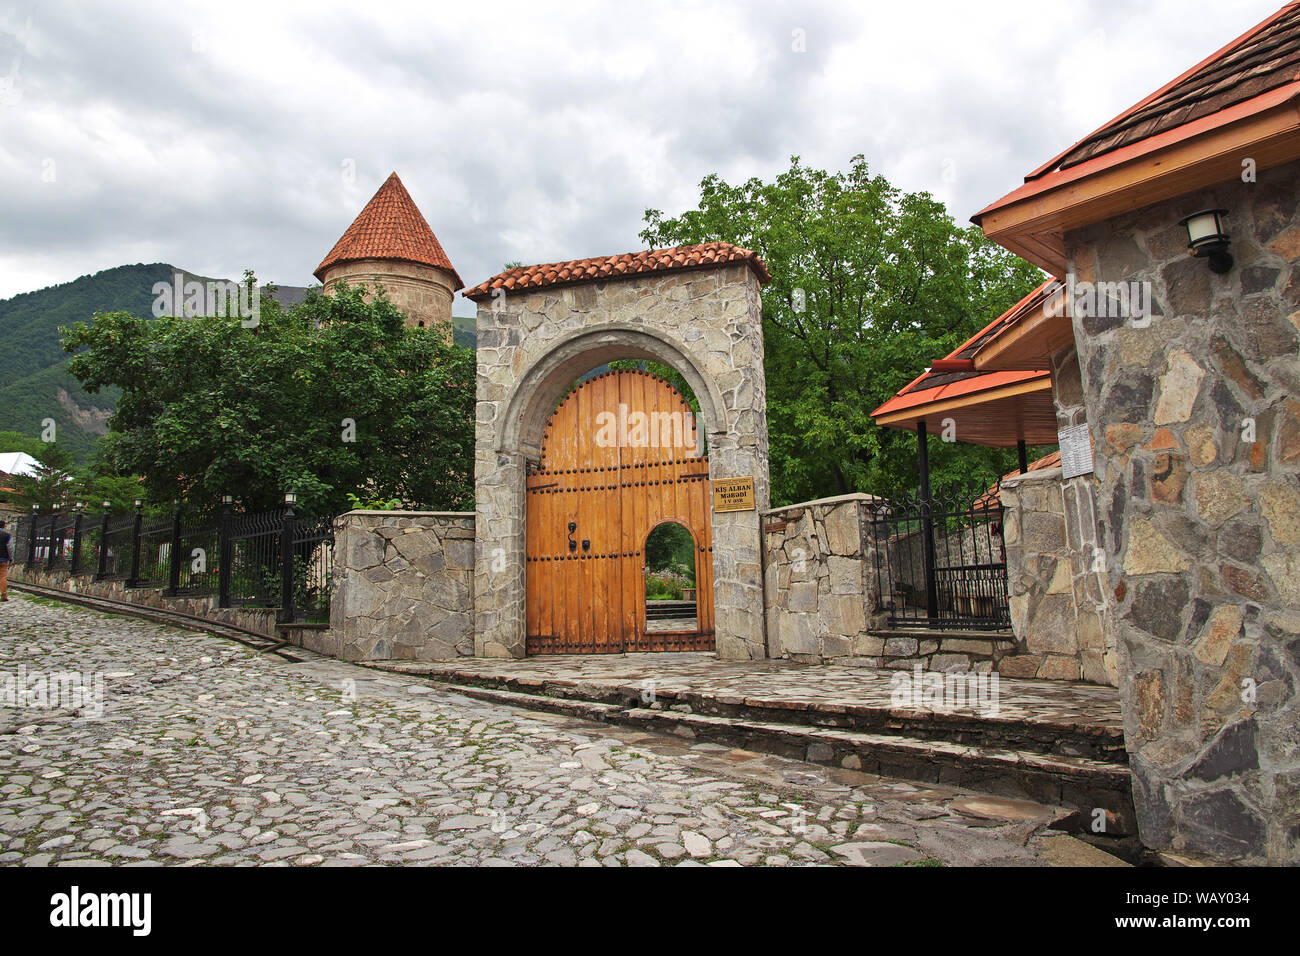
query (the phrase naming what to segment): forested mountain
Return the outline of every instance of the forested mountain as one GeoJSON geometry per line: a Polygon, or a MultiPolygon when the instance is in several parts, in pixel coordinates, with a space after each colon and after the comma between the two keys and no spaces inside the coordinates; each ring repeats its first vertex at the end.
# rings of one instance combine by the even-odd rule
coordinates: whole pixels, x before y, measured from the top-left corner
{"type": "MultiPolygon", "coordinates": [[[[154,300],[153,287],[156,282],[171,282],[175,271],[201,281],[205,279],[164,263],[122,265],[61,284],[0,300],[0,429],[40,437],[45,419],[54,419],[60,446],[81,459],[107,429],[107,421],[119,396],[112,389],[91,396],[67,372],[68,355],[60,346],[58,328],[89,319],[98,311],[125,311],[141,316],[150,316],[154,300]]],[[[454,341],[469,348],[474,347],[474,319],[458,317],[454,321],[454,341]]],[[[302,301],[306,287],[278,286],[275,297],[286,306],[302,301]]]]}

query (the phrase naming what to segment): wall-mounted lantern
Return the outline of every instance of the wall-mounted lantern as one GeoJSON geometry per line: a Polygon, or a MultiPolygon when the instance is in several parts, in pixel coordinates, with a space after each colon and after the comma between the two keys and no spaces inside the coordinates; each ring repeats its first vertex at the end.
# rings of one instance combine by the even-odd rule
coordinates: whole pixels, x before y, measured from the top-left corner
{"type": "Polygon", "coordinates": [[[1228,210],[1219,208],[1203,210],[1187,217],[1180,221],[1188,233],[1190,250],[1194,256],[1207,258],[1211,271],[1220,274],[1228,272],[1233,264],[1233,258],[1228,250],[1230,238],[1224,226],[1223,220],[1228,210]]]}

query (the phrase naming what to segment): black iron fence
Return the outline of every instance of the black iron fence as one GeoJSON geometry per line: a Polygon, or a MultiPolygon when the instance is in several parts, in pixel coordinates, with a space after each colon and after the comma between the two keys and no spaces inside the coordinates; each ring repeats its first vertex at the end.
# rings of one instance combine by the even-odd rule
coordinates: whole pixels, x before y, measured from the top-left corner
{"type": "Polygon", "coordinates": [[[333,567],[333,518],[299,516],[290,508],[238,515],[227,505],[218,513],[193,511],[180,507],[160,516],[147,517],[140,512],[117,516],[76,511],[23,517],[14,522],[12,548],[14,561],[36,570],[65,570],[71,575],[123,581],[127,587],[157,588],[172,596],[216,596],[219,606],[279,607],[281,620],[328,621],[333,567]]]}
{"type": "Polygon", "coordinates": [[[1002,629],[1010,626],[1006,581],[1006,559],[1002,533],[1002,510],[995,483],[989,482],[962,489],[954,488],[927,498],[922,494],[895,502],[877,512],[872,524],[875,548],[877,585],[892,626],[917,626],[959,629],[1002,629]]]}

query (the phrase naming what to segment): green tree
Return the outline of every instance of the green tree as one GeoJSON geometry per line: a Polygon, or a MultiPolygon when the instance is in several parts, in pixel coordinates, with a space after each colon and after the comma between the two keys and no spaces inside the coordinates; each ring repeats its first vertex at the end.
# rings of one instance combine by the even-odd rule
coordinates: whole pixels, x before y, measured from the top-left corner
{"type": "Polygon", "coordinates": [[[648,572],[679,571],[693,580],[695,571],[695,548],[694,539],[688,529],[679,524],[668,522],[660,525],[651,531],[647,538],[645,546],[645,566],[648,572]]]}
{"type": "MultiPolygon", "coordinates": [[[[30,475],[14,475],[10,483],[15,491],[10,504],[21,510],[28,510],[34,505],[38,505],[43,513],[50,513],[57,506],[70,507],[77,495],[77,486],[71,470],[73,457],[55,442],[45,443],[38,440],[36,449],[26,450],[38,462],[30,475]]],[[[21,447],[8,450],[24,451],[21,447]]]]}
{"type": "Polygon", "coordinates": [[[341,286],[330,296],[313,289],[300,304],[286,310],[263,294],[258,325],[247,329],[238,318],[165,318],[146,320],[124,312],[105,313],[63,330],[64,348],[76,353],[68,366],[89,393],[111,386],[121,390],[102,473],[119,477],[140,474],[149,500],[216,504],[227,492],[252,511],[277,506],[286,490],[297,492],[301,508],[319,514],[346,510],[350,493],[366,500],[399,498],[405,505],[442,509],[466,508],[471,500],[475,360],[471,351],[449,343],[448,328],[406,328],[402,314],[381,294],[367,303],[364,288],[341,286]]]}
{"type": "MultiPolygon", "coordinates": [[[[778,505],[856,490],[890,496],[916,488],[916,439],[909,434],[876,426],[869,414],[928,367],[1006,309],[1043,279],[1037,268],[989,243],[976,227],[959,227],[930,194],[899,191],[879,175],[872,176],[863,156],[856,156],[847,172],[830,173],[802,166],[797,156],[771,184],[754,178],[734,187],[712,174],[702,180],[699,207],[669,219],[660,210],[647,210],[641,238],[654,248],[721,240],[758,251],[774,277],[762,294],[773,503],[778,505]]],[[[973,474],[999,475],[1015,467],[1015,452],[936,442],[930,455],[937,485],[973,474]]]]}

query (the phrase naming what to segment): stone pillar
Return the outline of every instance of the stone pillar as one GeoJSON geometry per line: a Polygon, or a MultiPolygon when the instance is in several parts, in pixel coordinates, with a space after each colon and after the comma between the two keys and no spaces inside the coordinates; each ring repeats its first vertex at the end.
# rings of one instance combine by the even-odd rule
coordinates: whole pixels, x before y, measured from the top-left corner
{"type": "Polygon", "coordinates": [[[875,508],[884,506],[880,499],[868,495],[854,494],[792,505],[766,512],[764,533],[766,577],[765,602],[768,619],[768,640],[771,655],[806,663],[822,663],[848,657],[880,656],[879,640],[869,634],[881,621],[875,542],[869,524],[875,508]]]}
{"type": "Polygon", "coordinates": [[[1036,470],[1004,480],[1001,484],[1007,566],[1007,586],[1013,632],[1017,639],[1017,654],[1002,658],[997,669],[1006,676],[1062,680],[1082,680],[1118,686],[1117,661],[1113,644],[1114,628],[1106,595],[1104,555],[1100,552],[1090,475],[1063,481],[1060,467],[1036,470]]]}
{"type": "Polygon", "coordinates": [[[379,511],[353,511],[336,518],[329,646],[311,648],[349,660],[447,660],[469,655],[473,649],[474,590],[473,586],[475,515],[464,513],[379,511]]]}
{"type": "Polygon", "coordinates": [[[1064,235],[1069,267],[1077,282],[1136,282],[1153,294],[1150,317],[1075,313],[1073,320],[1087,413],[1095,447],[1099,519],[1115,611],[1124,716],[1141,834],[1146,845],[1221,859],[1279,863],[1300,861],[1300,700],[1300,406],[1300,163],[1260,172],[1257,184],[1235,180],[1064,235]],[[1227,208],[1235,267],[1220,276],[1189,254],[1181,217],[1210,206],[1227,208]]]}

